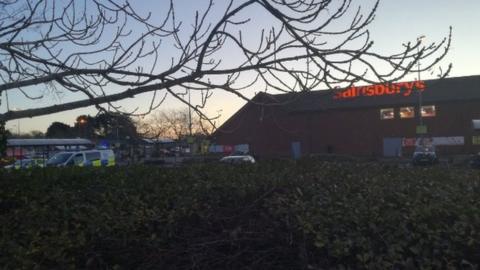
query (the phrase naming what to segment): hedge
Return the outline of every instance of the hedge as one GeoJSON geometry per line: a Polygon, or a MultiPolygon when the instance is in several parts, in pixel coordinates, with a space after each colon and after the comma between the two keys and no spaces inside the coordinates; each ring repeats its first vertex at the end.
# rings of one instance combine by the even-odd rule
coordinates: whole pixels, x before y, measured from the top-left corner
{"type": "Polygon", "coordinates": [[[399,168],[372,163],[341,163],[304,160],[299,162],[280,162],[262,163],[252,166],[226,166],[213,164],[178,168],[143,167],[139,166],[95,169],[76,168],[20,171],[0,171],[0,269],[477,269],[480,263],[480,173],[469,169],[425,168],[399,168]]]}

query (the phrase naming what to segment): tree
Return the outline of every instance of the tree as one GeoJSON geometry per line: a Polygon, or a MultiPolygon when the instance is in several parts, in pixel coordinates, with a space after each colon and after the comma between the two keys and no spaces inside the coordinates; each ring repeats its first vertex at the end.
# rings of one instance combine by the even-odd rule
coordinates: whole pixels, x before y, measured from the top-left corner
{"type": "Polygon", "coordinates": [[[44,138],[45,136],[45,134],[41,131],[37,130],[33,130],[29,132],[29,136],[32,138],[44,138]]]}
{"type": "Polygon", "coordinates": [[[193,114],[188,110],[166,110],[158,111],[152,114],[146,119],[137,124],[143,135],[150,138],[165,138],[180,139],[190,135],[195,136],[206,136],[210,134],[214,131],[214,126],[208,121],[196,114],[193,114]]]}
{"type": "Polygon", "coordinates": [[[18,134],[16,137],[18,138],[27,139],[33,139],[44,138],[45,136],[46,135],[42,132],[37,130],[32,130],[32,131],[25,133],[18,134]]]}
{"type": "Polygon", "coordinates": [[[11,133],[7,130],[5,129],[5,125],[1,123],[0,124],[0,157],[1,157],[5,156],[7,148],[7,140],[11,135],[11,133]]]}
{"type": "Polygon", "coordinates": [[[123,114],[115,113],[102,113],[98,115],[94,119],[94,131],[97,136],[101,138],[119,139],[132,138],[137,138],[137,129],[132,119],[128,116],[123,114]]]}
{"type": "Polygon", "coordinates": [[[68,125],[60,122],[53,122],[47,129],[45,136],[47,138],[71,138],[75,137],[75,135],[74,131],[71,126],[68,125]]]}
{"type": "Polygon", "coordinates": [[[92,138],[96,136],[95,133],[95,118],[89,115],[81,115],[76,118],[76,121],[73,128],[76,135],[76,136],[84,138],[92,138]]]}
{"type": "MultiPolygon", "coordinates": [[[[421,71],[429,70],[443,58],[450,47],[451,33],[442,41],[429,45],[416,41],[404,43],[397,54],[385,55],[375,53],[367,28],[374,18],[378,2],[369,7],[363,2],[355,5],[352,0],[313,0],[309,1],[293,0],[203,0],[204,7],[195,12],[190,21],[178,21],[177,1],[163,1],[155,14],[147,14],[126,0],[61,0],[0,0],[0,95],[17,93],[28,99],[43,99],[46,93],[79,94],[78,99],[55,105],[14,111],[7,104],[7,111],[0,114],[0,122],[20,118],[37,116],[94,105],[101,110],[106,105],[121,109],[112,103],[146,93],[152,93],[148,112],[159,106],[167,95],[173,96],[201,114],[203,106],[213,90],[224,90],[248,101],[243,90],[252,87],[274,91],[292,92],[349,85],[360,82],[372,83],[400,80],[421,62],[421,71]],[[182,94],[188,91],[199,91],[203,99],[194,106],[182,94]],[[270,24],[259,30],[259,18],[270,24]],[[235,61],[226,61],[231,55],[242,56],[235,61]]],[[[440,75],[448,75],[448,70],[440,75]]]]}
{"type": "Polygon", "coordinates": [[[132,138],[137,138],[137,132],[135,124],[131,118],[127,115],[109,112],[111,113],[101,113],[94,117],[87,115],[81,115],[76,118],[76,121],[73,127],[63,123],[57,122],[53,122],[48,128],[45,137],[50,138],[71,138],[75,137],[92,138],[103,138],[114,139],[119,138],[123,139],[127,137],[132,138]]]}

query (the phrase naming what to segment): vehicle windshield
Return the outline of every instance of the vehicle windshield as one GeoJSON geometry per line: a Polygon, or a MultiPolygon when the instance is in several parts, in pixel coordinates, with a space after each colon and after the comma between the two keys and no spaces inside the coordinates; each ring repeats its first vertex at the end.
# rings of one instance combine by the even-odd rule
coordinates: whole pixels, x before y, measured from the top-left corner
{"type": "Polygon", "coordinates": [[[415,150],[415,152],[435,152],[435,147],[432,145],[428,145],[430,146],[417,146],[415,150]]]}
{"type": "Polygon", "coordinates": [[[47,165],[56,165],[61,164],[68,160],[73,153],[59,153],[55,155],[47,161],[47,165]]]}

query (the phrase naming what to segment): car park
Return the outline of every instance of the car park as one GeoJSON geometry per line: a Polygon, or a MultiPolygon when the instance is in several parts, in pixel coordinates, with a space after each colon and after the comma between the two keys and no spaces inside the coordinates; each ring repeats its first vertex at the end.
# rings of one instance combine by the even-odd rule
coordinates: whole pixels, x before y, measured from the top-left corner
{"type": "Polygon", "coordinates": [[[255,159],[252,156],[248,155],[231,155],[221,158],[220,161],[221,163],[234,164],[253,164],[255,163],[255,159]]]}

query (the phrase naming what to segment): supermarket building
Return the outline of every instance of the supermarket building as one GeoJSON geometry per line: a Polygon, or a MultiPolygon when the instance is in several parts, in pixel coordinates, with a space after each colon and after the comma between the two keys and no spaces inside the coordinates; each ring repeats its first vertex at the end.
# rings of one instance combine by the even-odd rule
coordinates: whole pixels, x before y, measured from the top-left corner
{"type": "Polygon", "coordinates": [[[346,89],[314,91],[273,95],[265,93],[259,93],[221,126],[212,136],[216,151],[232,152],[236,149],[263,158],[290,157],[296,158],[316,154],[332,154],[381,157],[408,156],[414,151],[415,146],[421,140],[427,141],[435,145],[439,155],[445,156],[470,154],[480,152],[480,76],[469,76],[433,80],[389,83],[356,87],[352,86],[346,89]]]}

